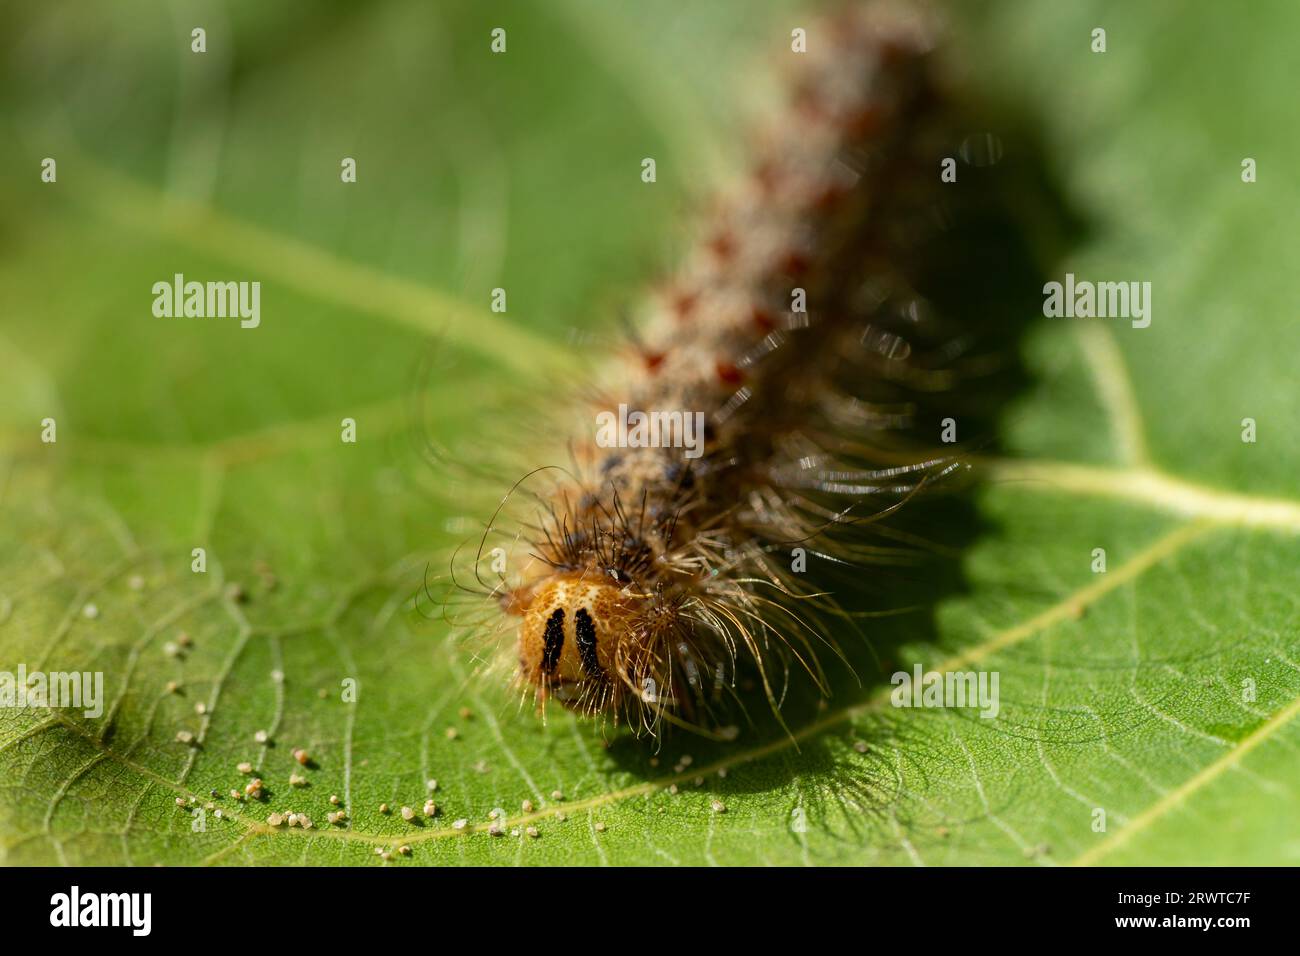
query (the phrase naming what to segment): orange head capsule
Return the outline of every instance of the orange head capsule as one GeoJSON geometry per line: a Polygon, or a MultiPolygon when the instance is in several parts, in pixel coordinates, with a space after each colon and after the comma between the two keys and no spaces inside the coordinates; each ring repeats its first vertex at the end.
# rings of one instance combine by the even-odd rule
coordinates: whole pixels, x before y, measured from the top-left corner
{"type": "Polygon", "coordinates": [[[571,574],[552,579],[537,589],[525,610],[519,632],[519,659],[521,679],[565,704],[581,709],[602,709],[620,678],[619,647],[633,636],[641,600],[613,583],[602,580],[594,574],[571,574]]]}

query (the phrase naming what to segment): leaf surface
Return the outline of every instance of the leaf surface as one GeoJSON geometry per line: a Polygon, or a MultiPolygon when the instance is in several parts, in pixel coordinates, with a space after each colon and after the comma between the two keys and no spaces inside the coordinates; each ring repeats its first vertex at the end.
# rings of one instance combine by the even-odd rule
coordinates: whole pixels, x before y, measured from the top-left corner
{"type": "Polygon", "coordinates": [[[848,864],[1297,863],[1300,660],[1295,572],[1300,556],[1292,270],[1298,146],[1288,76],[1294,4],[1254,4],[1251,14],[1199,1],[1171,21],[1121,3],[988,2],[964,13],[958,32],[976,89],[1019,99],[1042,127],[1049,161],[1092,230],[1064,265],[1080,276],[1153,282],[1153,324],[1044,320],[1024,345],[1036,382],[1005,418],[1007,456],[992,463],[977,504],[981,533],[961,557],[962,586],[920,613],[872,621],[867,636],[897,667],[998,672],[1001,713],[890,707],[888,683],[850,684],[788,735],[746,736],[723,748],[676,736],[661,750],[555,713],[544,726],[447,638],[447,626],[411,610],[428,566],[474,532],[484,490],[431,476],[411,455],[412,370],[434,337],[443,351],[427,396],[437,440],[472,441],[505,394],[525,430],[572,365],[576,330],[605,340],[613,312],[680,252],[691,210],[743,153],[736,105],[761,113],[770,82],[761,65],[808,16],[768,5],[547,4],[546,6],[233,4],[207,12],[209,54],[189,53],[190,23],[167,6],[10,8],[0,15],[4,75],[0,171],[9,186],[0,265],[0,667],[104,672],[105,715],[37,707],[0,709],[0,839],[9,864],[374,864],[403,844],[419,864],[848,864]],[[261,279],[263,327],[152,317],[150,286],[173,275],[261,279]],[[267,802],[232,802],[245,760],[266,783],[267,802]],[[308,812],[313,829],[267,826],[269,811],[308,812]],[[400,807],[422,808],[432,778],[440,815],[405,823],[400,807]],[[538,838],[488,835],[493,810],[538,838]],[[645,155],[660,158],[654,190],[637,178],[645,155]],[[488,32],[507,26],[509,54],[489,54],[488,32]],[[510,289],[507,316],[486,308],[495,286],[510,289]],[[58,157],[58,184],[38,182],[42,157],[58,157]],[[339,183],[341,157],[358,158],[358,183],[339,183]],[[349,815],[346,826],[326,826],[332,794],[349,815]],[[1108,53],[1088,51],[1095,25],[1108,29],[1108,53]],[[340,442],[342,418],[357,419],[359,442],[340,442]],[[1240,182],[1245,156],[1259,161],[1259,182],[1240,182]],[[39,442],[45,417],[57,420],[58,443],[39,442]],[[192,548],[206,548],[207,573],[191,572],[192,548]],[[1258,442],[1240,441],[1244,417],[1257,421],[1258,442]],[[339,699],[343,680],[358,682],[356,703],[339,699]],[[1106,549],[1106,573],[1092,572],[1093,548],[1106,549]]]}

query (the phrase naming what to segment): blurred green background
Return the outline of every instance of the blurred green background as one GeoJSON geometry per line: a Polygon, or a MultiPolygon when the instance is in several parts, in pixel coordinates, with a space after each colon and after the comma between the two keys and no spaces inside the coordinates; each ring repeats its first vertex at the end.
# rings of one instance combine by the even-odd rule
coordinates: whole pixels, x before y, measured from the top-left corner
{"type": "Polygon", "coordinates": [[[902,666],[958,661],[1002,671],[1003,716],[990,724],[949,712],[891,712],[873,687],[839,696],[792,740],[773,736],[716,749],[674,738],[661,751],[558,715],[542,727],[409,605],[427,566],[470,533],[500,491],[439,474],[417,459],[410,434],[417,395],[439,441],[466,450],[493,424],[525,431],[615,335],[615,317],[687,248],[692,214],[744,162],[746,122],[772,109],[791,27],[813,25],[816,4],[559,2],[4,4],[0,13],[0,667],[104,670],[110,708],[99,722],[37,708],[0,710],[0,842],[8,863],[377,863],[376,851],[411,843],[414,863],[1295,863],[1300,857],[1296,806],[1300,649],[1295,622],[1296,513],[1295,239],[1294,4],[981,2],[956,4],[947,55],[963,97],[991,104],[1042,140],[1046,172],[1089,228],[1058,271],[1154,283],[1152,328],[1041,322],[1022,346],[1036,380],[1004,422],[1011,463],[978,497],[987,532],[961,559],[965,588],[932,610],[933,621],[880,623],[902,666]],[[192,279],[261,280],[262,325],[152,316],[152,284],[179,272],[192,279]],[[239,786],[238,761],[254,761],[273,794],[267,806],[231,807],[199,833],[174,799],[239,786]],[[348,827],[271,831],[265,813],[295,807],[323,823],[331,792],[349,807],[348,827]],[[442,816],[415,827],[377,807],[423,804],[427,779],[438,779],[442,816]],[[489,838],[488,812],[499,806],[541,839],[489,838]],[[309,788],[289,789],[294,746],[313,753],[309,788]],[[180,659],[161,650],[183,629],[195,643],[180,659]],[[356,705],[336,699],[344,677],[361,682],[356,705]],[[358,444],[338,442],[342,417],[358,420],[358,444]],[[509,290],[508,315],[487,309],[495,286],[509,290]],[[658,183],[640,183],[641,157],[658,159],[658,183]],[[1107,577],[1090,572],[1092,548],[1108,549],[1107,577]],[[208,550],[208,574],[190,574],[190,551],[208,550]],[[357,158],[358,182],[340,183],[339,161],[357,158]],[[507,54],[489,52],[489,31],[507,29],[507,54]],[[57,159],[58,183],[40,182],[42,158],[57,159]],[[1245,416],[1258,420],[1259,442],[1239,441],[1245,416]],[[1240,181],[1242,158],[1258,160],[1258,183],[1240,181]],[[40,442],[42,419],[57,419],[58,443],[40,442]],[[1096,26],[1107,28],[1107,53],[1088,49],[1096,26]],[[190,52],[193,27],[206,29],[207,53],[190,52]]]}

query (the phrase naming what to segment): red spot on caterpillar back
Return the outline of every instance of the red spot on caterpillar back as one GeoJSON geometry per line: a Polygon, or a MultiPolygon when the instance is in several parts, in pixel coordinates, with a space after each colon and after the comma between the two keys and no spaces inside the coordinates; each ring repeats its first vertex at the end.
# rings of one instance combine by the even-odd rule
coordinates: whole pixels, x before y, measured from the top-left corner
{"type": "Polygon", "coordinates": [[[720,381],[728,385],[737,385],[744,381],[744,373],[735,365],[729,362],[723,361],[718,361],[715,366],[718,377],[720,381]]]}
{"type": "Polygon", "coordinates": [[[869,104],[864,107],[846,116],[843,121],[843,126],[846,133],[853,137],[860,137],[872,135],[880,130],[884,124],[886,115],[886,109],[881,104],[869,104]]]}
{"type": "Polygon", "coordinates": [[[777,326],[776,321],[769,311],[761,307],[756,306],[751,309],[751,321],[756,329],[760,334],[765,335],[773,331],[777,326]]]}
{"type": "Polygon", "coordinates": [[[827,211],[841,201],[849,194],[850,190],[846,185],[839,183],[832,183],[823,187],[817,194],[813,200],[813,207],[821,212],[827,211]]]}
{"type": "Polygon", "coordinates": [[[753,171],[752,176],[761,193],[768,197],[774,193],[781,180],[781,175],[775,163],[770,161],[764,161],[757,164],[753,171]]]}
{"type": "Polygon", "coordinates": [[[792,97],[793,107],[798,116],[805,120],[815,122],[823,121],[830,116],[828,108],[817,88],[809,84],[795,90],[792,97]]]}
{"type": "Polygon", "coordinates": [[[792,277],[799,277],[805,274],[810,266],[810,259],[804,252],[797,250],[790,250],[783,255],[778,267],[781,272],[792,277]]]}
{"type": "Polygon", "coordinates": [[[737,247],[736,241],[731,233],[724,231],[716,234],[709,240],[708,247],[715,257],[724,263],[730,261],[736,253],[737,247]]]}
{"type": "Polygon", "coordinates": [[[690,317],[695,308],[699,298],[698,292],[679,291],[672,294],[670,301],[672,310],[677,319],[683,321],[690,317]]]}

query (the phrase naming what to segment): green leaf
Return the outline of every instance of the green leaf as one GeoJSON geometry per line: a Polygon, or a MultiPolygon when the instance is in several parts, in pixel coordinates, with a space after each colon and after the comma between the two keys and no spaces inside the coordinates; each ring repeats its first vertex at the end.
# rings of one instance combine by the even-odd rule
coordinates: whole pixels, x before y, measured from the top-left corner
{"type": "Polygon", "coordinates": [[[1300,555],[1294,360],[1300,341],[1285,280],[1297,248],[1285,215],[1299,197],[1287,46],[1300,17],[1280,0],[1246,18],[1223,4],[1191,3],[1173,20],[1131,4],[1006,1],[964,6],[954,42],[974,92],[1016,103],[1041,128],[1049,164],[1091,230],[1058,268],[1088,277],[1152,281],[1153,324],[1043,319],[1023,345],[1036,381],[1005,417],[1007,456],[986,463],[974,540],[961,556],[961,584],[918,612],[869,622],[868,637],[891,669],[987,670],[1000,674],[1000,713],[891,707],[887,682],[841,680],[826,710],[792,713],[793,736],[748,730],[726,747],[678,735],[656,747],[553,712],[545,725],[488,676],[418,597],[426,574],[483,521],[500,489],[431,472],[413,453],[413,371],[438,343],[424,405],[437,441],[464,449],[498,426],[524,433],[576,376],[574,328],[603,338],[618,308],[677,255],[692,208],[743,152],[738,112],[761,113],[771,94],[763,60],[806,20],[781,6],[571,3],[541,5],[240,3],[207,18],[208,54],[189,53],[190,22],[166,5],[11,7],[0,13],[3,72],[0,173],[8,185],[0,270],[0,669],[103,671],[106,711],[0,708],[0,838],[8,864],[374,864],[403,844],[416,864],[884,863],[888,864],[1297,863],[1300,664],[1294,574],[1300,555]],[[151,284],[174,275],[261,279],[263,326],[152,317],[151,284]],[[245,760],[265,782],[267,802],[232,802],[245,760]],[[494,808],[538,839],[487,834],[494,808]],[[400,807],[422,808],[432,778],[440,815],[405,822],[400,807]],[[313,829],[268,826],[269,812],[307,812],[313,829]],[[656,190],[637,179],[644,155],[660,157],[656,190]],[[488,31],[508,27],[509,55],[491,57],[488,31]],[[506,317],[486,308],[494,286],[511,290],[506,317]],[[358,158],[358,183],[338,182],[341,157],[358,158]],[[332,793],[349,815],[345,826],[326,826],[332,793]],[[58,158],[58,184],[38,182],[44,156],[58,158]],[[1108,53],[1089,52],[1092,27],[1108,29],[1108,53]],[[1240,161],[1258,160],[1259,182],[1241,183],[1240,161]],[[340,442],[342,418],[357,420],[358,443],[340,442]],[[57,420],[57,443],[40,442],[43,418],[57,420]],[[1240,441],[1244,417],[1257,420],[1258,442],[1240,441]],[[207,549],[207,573],[190,571],[195,547],[207,549]],[[1093,573],[1093,549],[1106,549],[1107,571],[1093,573]]]}

